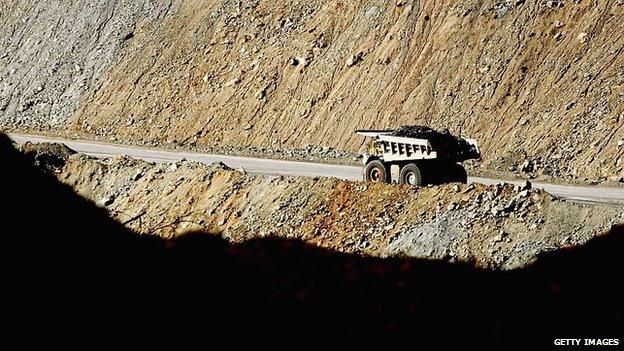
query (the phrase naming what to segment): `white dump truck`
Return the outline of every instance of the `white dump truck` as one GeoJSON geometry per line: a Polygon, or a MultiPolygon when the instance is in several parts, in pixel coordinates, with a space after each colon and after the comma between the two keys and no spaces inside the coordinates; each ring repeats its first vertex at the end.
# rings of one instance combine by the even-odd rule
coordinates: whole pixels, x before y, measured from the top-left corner
{"type": "Polygon", "coordinates": [[[364,168],[364,180],[372,182],[398,183],[419,186],[430,184],[440,184],[454,182],[467,183],[467,174],[461,162],[471,159],[477,159],[481,157],[479,148],[476,140],[455,137],[446,131],[439,132],[427,127],[419,126],[406,126],[395,130],[357,130],[356,134],[373,139],[363,157],[364,168]]]}

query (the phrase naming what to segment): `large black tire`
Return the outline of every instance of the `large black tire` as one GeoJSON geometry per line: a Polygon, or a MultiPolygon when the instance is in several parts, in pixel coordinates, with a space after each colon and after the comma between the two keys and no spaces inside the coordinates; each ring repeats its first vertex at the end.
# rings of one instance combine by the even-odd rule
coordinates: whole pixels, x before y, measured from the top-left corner
{"type": "Polygon", "coordinates": [[[400,183],[402,184],[414,186],[423,186],[425,183],[423,179],[423,173],[421,169],[418,165],[414,163],[410,163],[402,167],[400,174],[400,183]]]}
{"type": "Polygon", "coordinates": [[[447,173],[449,183],[450,182],[456,182],[460,183],[467,184],[468,180],[468,177],[466,169],[462,165],[457,163],[454,163],[449,165],[447,173]]]}
{"type": "Polygon", "coordinates": [[[464,167],[460,164],[450,161],[439,161],[435,162],[427,163],[427,173],[425,176],[425,181],[427,184],[438,185],[453,183],[462,183],[466,184],[468,179],[467,173],[464,167]]]}
{"type": "Polygon", "coordinates": [[[365,172],[365,180],[369,182],[378,183],[390,183],[390,172],[384,163],[378,160],[373,160],[366,165],[365,172]]]}

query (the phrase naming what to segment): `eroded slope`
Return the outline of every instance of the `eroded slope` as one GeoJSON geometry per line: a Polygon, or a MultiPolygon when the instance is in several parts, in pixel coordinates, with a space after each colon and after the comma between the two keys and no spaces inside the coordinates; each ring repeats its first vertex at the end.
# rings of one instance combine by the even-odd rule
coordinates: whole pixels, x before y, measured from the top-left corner
{"type": "Polygon", "coordinates": [[[69,158],[59,178],[76,189],[78,193],[106,207],[116,219],[138,232],[170,237],[190,231],[216,232],[232,242],[240,242],[259,237],[297,238],[318,246],[343,252],[385,256],[403,255],[413,257],[468,261],[482,267],[510,269],[523,266],[535,259],[538,253],[568,245],[581,244],[597,234],[609,229],[611,224],[624,222],[624,213],[620,207],[580,205],[561,201],[539,190],[522,190],[511,186],[451,185],[418,189],[407,187],[323,179],[269,177],[242,173],[214,165],[210,167],[189,162],[155,165],[126,158],[98,160],[75,154],[69,158]]]}

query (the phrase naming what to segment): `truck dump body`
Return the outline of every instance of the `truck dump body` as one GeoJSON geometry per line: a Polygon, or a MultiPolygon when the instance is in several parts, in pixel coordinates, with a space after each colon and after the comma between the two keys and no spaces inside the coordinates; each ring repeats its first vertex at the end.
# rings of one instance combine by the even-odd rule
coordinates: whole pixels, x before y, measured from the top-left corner
{"type": "Polygon", "coordinates": [[[383,153],[384,160],[388,162],[395,161],[413,160],[434,159],[438,157],[437,152],[433,150],[432,146],[428,140],[412,138],[400,137],[389,135],[383,135],[377,138],[377,142],[383,153]]]}
{"type": "Polygon", "coordinates": [[[439,131],[425,126],[413,125],[411,126],[403,126],[391,132],[389,135],[398,137],[424,139],[428,141],[437,153],[439,158],[443,158],[460,162],[471,159],[476,159],[480,158],[480,153],[475,143],[469,140],[452,135],[448,130],[439,131]]]}
{"type": "Polygon", "coordinates": [[[357,134],[375,139],[378,144],[381,145],[385,161],[405,160],[410,159],[443,159],[455,162],[462,162],[471,159],[478,159],[482,156],[475,140],[470,139],[466,139],[452,135],[448,130],[440,131],[424,126],[413,125],[411,126],[403,126],[394,130],[356,130],[357,134]]]}

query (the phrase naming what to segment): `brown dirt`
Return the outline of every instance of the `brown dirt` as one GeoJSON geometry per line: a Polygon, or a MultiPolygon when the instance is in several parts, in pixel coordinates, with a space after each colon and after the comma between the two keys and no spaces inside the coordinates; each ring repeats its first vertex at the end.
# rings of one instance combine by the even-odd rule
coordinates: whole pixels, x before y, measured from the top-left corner
{"type": "Polygon", "coordinates": [[[579,205],[558,200],[540,190],[520,191],[509,185],[490,186],[453,184],[419,189],[402,186],[339,181],[334,179],[316,179],[260,176],[233,171],[214,165],[210,167],[188,162],[156,165],[121,157],[99,161],[79,154],[70,157],[59,178],[82,195],[107,208],[115,218],[137,232],[171,238],[190,231],[214,232],[233,242],[241,242],[260,237],[296,238],[317,246],[343,252],[382,256],[404,256],[472,262],[481,267],[510,269],[524,266],[534,260],[539,253],[567,245],[580,244],[624,219],[621,207],[579,205]]]}
{"type": "Polygon", "coordinates": [[[312,2],[300,7],[272,1],[233,15],[218,4],[213,8],[187,1],[165,27],[148,33],[138,49],[131,51],[72,121],[75,126],[109,129],[121,138],[169,140],[210,144],[217,142],[242,145],[283,145],[293,147],[316,143],[354,151],[363,141],[351,132],[358,128],[379,128],[414,122],[447,127],[459,134],[479,138],[488,160],[518,149],[548,157],[571,158],[572,163],[561,162],[562,172],[602,178],[624,171],[621,164],[616,168],[616,141],[624,137],[623,124],[624,88],[624,37],[613,33],[624,33],[624,7],[612,1],[569,4],[563,9],[549,10],[542,3],[529,2],[497,19],[490,2],[441,3],[410,3],[399,8],[392,1],[378,8],[363,2],[312,2]],[[292,57],[311,55],[309,67],[293,66],[288,62],[292,57]],[[344,65],[349,56],[363,52],[363,60],[351,68],[344,65]],[[139,59],[154,49],[159,53],[153,60],[139,59]],[[586,32],[587,45],[577,37],[586,32]],[[566,34],[558,41],[554,36],[561,32],[566,34]],[[264,90],[267,98],[256,98],[264,90]],[[555,29],[558,20],[565,24],[555,29]],[[136,123],[125,127],[134,118],[136,123]]]}

